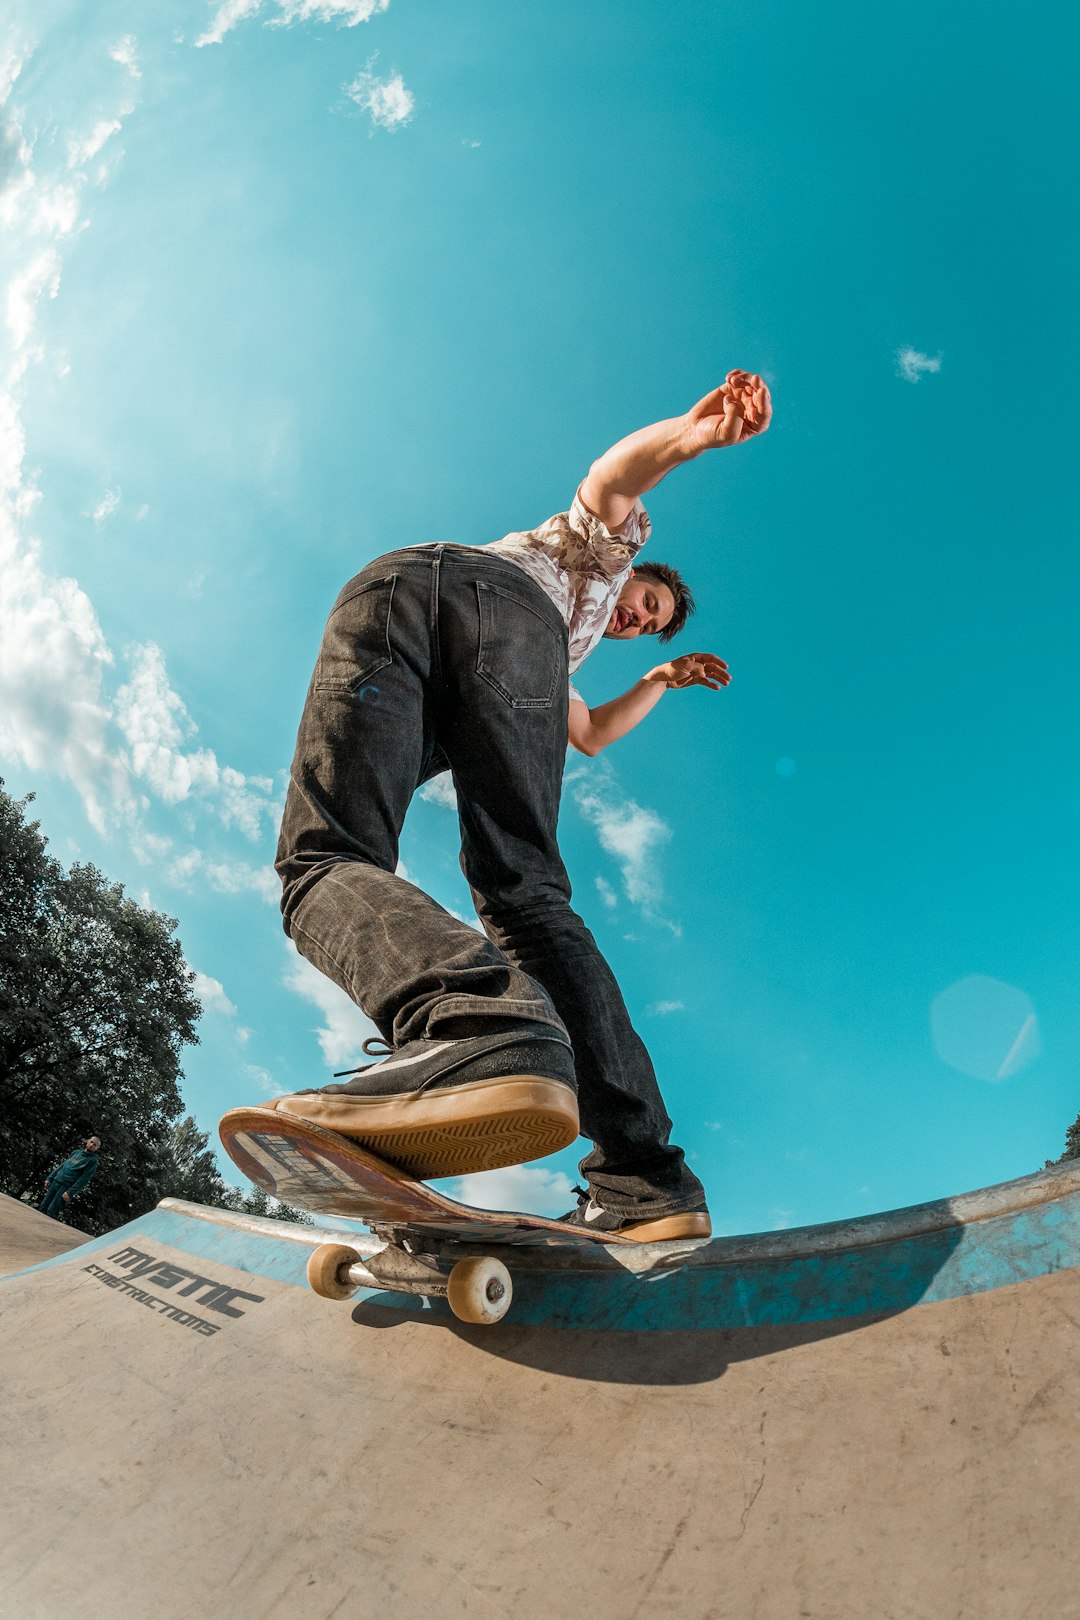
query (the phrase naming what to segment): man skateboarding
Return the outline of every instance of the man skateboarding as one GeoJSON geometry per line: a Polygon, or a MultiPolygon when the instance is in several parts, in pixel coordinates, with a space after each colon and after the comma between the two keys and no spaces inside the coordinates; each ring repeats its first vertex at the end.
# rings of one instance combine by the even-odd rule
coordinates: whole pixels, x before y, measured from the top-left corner
{"type": "Polygon", "coordinates": [[[445,1176],[529,1160],[568,1145],[581,1130],[594,1144],[580,1168],[589,1185],[570,1221],[641,1240],[709,1235],[703,1188],[675,1145],[652,1065],[592,935],[570,906],[570,886],[555,837],[567,741],[592,754],[635,726],[670,687],[726,685],[727,666],[710,654],[692,654],[660,666],[615,701],[590,712],[567,680],[600,639],[674,634],[693,604],[674,570],[633,566],[650,528],[640,497],[676,467],[712,449],[733,447],[768,428],[772,405],[761,377],[737,370],[684,415],[650,425],[618,442],[592,465],[568,512],[484,547],[424,543],[373,561],[342,589],[329,618],[302,716],[278,849],[284,927],[302,954],[350,995],[379,1028],[390,1052],[345,1082],[276,1099],[270,1106],[349,1136],[386,1160],[407,1159],[414,1174],[445,1176]],[[461,858],[486,938],[397,874],[399,831],[415,789],[447,765],[454,775],[462,839],[461,858]]]}

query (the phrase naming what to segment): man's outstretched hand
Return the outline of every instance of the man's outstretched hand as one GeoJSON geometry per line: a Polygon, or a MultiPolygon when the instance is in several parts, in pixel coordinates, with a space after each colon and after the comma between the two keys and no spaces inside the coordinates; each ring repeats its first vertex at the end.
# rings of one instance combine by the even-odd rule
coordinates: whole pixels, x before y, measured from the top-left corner
{"type": "Polygon", "coordinates": [[[708,653],[699,652],[682,655],[649,671],[644,677],[647,682],[664,685],[669,688],[681,688],[696,685],[704,685],[715,691],[730,684],[731,676],[726,662],[708,653]]]}
{"type": "Polygon", "coordinates": [[[695,454],[708,449],[738,444],[767,430],[772,416],[771,399],[768,388],[760,376],[739,370],[729,372],[723,384],[704,397],[687,413],[686,422],[692,450],[695,454]]]}

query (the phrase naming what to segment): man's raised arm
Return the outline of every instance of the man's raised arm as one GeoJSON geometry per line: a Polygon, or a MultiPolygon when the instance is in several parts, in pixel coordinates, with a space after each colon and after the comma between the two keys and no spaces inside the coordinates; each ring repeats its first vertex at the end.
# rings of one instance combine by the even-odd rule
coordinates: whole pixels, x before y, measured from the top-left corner
{"type": "Polygon", "coordinates": [[[709,653],[692,653],[682,655],[651,670],[625,693],[591,710],[583,701],[572,699],[569,706],[568,732],[569,742],[577,751],[593,756],[629,732],[652,710],[666,690],[698,685],[718,690],[730,684],[730,673],[726,662],[709,653]]]}
{"type": "Polygon", "coordinates": [[[581,487],[581,501],[613,532],[621,528],[638,497],[657,485],[671,470],[710,449],[729,447],[767,430],[771,416],[771,402],[768,389],[759,375],[736,370],[729,373],[723,384],[709,393],[684,415],[654,423],[617,442],[593,463],[581,487]]]}

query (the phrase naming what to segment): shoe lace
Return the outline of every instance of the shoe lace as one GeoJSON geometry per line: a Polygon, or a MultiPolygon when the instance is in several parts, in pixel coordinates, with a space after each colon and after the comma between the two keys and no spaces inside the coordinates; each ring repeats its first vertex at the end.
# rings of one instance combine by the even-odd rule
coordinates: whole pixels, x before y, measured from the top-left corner
{"type": "MultiPolygon", "coordinates": [[[[381,1037],[376,1036],[364,1039],[361,1049],[366,1055],[378,1058],[390,1055],[395,1049],[393,1045],[381,1037]]],[[[363,1073],[370,1065],[360,1065],[343,1071],[334,1072],[334,1078],[363,1073]]]]}

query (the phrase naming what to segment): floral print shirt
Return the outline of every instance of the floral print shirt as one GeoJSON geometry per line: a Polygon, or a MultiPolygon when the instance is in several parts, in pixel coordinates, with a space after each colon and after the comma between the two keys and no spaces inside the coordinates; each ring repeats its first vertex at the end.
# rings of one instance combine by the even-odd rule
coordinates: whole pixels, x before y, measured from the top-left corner
{"type": "MultiPolygon", "coordinates": [[[[568,628],[569,672],[574,672],[602,638],[637,555],[649,536],[652,522],[639,499],[620,530],[613,532],[583,505],[579,489],[568,511],[556,514],[532,531],[513,532],[485,547],[513,562],[532,578],[556,604],[568,628]]],[[[571,697],[583,702],[571,683],[571,697]]]]}

